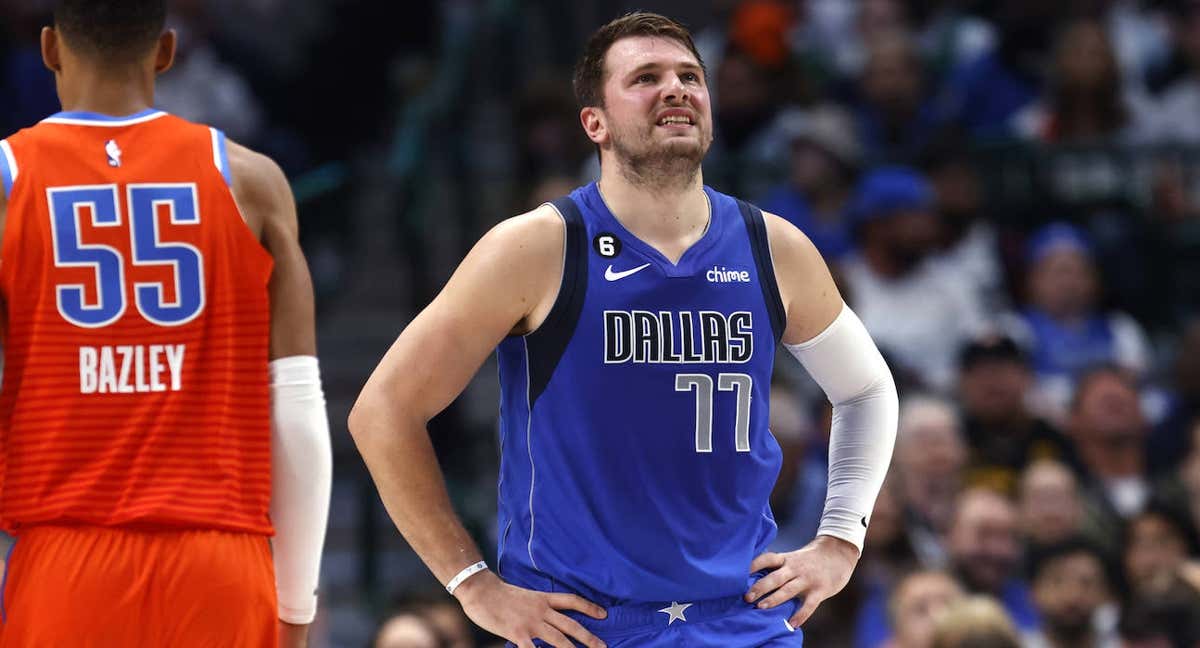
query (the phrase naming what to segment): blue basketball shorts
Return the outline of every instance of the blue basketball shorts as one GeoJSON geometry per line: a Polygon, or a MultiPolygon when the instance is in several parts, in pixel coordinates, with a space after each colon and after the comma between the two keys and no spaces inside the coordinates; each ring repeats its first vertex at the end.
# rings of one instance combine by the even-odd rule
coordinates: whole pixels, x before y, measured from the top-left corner
{"type": "MultiPolygon", "coordinates": [[[[599,620],[572,612],[565,612],[606,643],[609,648],[798,648],[803,645],[803,632],[789,624],[788,619],[798,610],[799,602],[794,600],[770,609],[760,609],[746,602],[739,596],[694,602],[679,601],[651,604],[637,604],[609,607],[607,619],[599,620]]],[[[534,642],[541,647],[549,644],[534,642]]]]}

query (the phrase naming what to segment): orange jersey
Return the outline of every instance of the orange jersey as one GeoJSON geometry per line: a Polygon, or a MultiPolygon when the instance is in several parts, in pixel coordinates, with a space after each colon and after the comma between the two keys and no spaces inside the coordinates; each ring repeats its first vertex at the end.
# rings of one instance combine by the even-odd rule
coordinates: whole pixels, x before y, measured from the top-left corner
{"type": "Polygon", "coordinates": [[[44,523],[147,527],[218,529],[270,534],[270,408],[267,366],[270,323],[268,289],[272,259],[245,224],[233,198],[223,133],[158,111],[147,111],[123,119],[84,113],[61,113],[0,142],[0,177],[9,202],[0,255],[0,294],[4,300],[3,382],[0,388],[0,521],[9,530],[44,523]]]}

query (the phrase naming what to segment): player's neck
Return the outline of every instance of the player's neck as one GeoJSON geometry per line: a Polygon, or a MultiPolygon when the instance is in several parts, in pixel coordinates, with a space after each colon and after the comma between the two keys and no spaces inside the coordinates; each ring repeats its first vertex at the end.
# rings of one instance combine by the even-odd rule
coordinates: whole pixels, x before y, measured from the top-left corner
{"type": "Polygon", "coordinates": [[[632,183],[618,173],[606,173],[602,172],[599,187],[603,199],[617,220],[634,235],[657,248],[672,261],[676,261],[689,246],[701,238],[707,228],[711,209],[703,189],[702,177],[698,171],[692,181],[674,186],[649,186],[632,183]]]}
{"type": "Polygon", "coordinates": [[[87,112],[118,117],[135,114],[153,106],[154,92],[154,80],[152,75],[147,77],[142,70],[131,67],[124,70],[109,70],[102,74],[79,74],[66,83],[59,85],[61,106],[65,112],[87,112]]]}

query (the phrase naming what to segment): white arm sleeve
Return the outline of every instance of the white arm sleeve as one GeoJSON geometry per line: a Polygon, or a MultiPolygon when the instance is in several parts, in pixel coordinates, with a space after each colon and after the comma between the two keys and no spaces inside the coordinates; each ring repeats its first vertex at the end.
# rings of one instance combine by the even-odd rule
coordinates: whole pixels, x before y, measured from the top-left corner
{"type": "Polygon", "coordinates": [[[275,360],[270,363],[272,406],[272,494],[270,512],[276,533],[273,544],[279,619],[292,624],[310,624],[316,613],[318,576],[329,508],[332,472],[332,456],[329,429],[317,358],[309,356],[294,356],[275,360]]]}
{"type": "Polygon", "coordinates": [[[843,305],[842,311],[826,329],[810,340],[799,344],[785,346],[801,363],[834,405],[829,452],[829,484],[824,510],[817,533],[847,540],[861,550],[865,539],[867,521],[890,464],[898,422],[898,401],[895,385],[889,369],[861,321],[848,306],[843,305]]]}

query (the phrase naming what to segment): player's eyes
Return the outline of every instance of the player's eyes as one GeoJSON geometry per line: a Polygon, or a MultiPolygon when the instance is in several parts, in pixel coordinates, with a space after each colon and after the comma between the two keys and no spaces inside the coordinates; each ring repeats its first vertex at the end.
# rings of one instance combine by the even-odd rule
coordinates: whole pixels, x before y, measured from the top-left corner
{"type": "Polygon", "coordinates": [[[699,76],[695,73],[689,72],[683,74],[682,77],[685,82],[699,82],[699,76]]]}
{"type": "Polygon", "coordinates": [[[636,82],[641,83],[651,83],[657,80],[656,75],[649,73],[643,73],[636,78],[636,82]]]}

